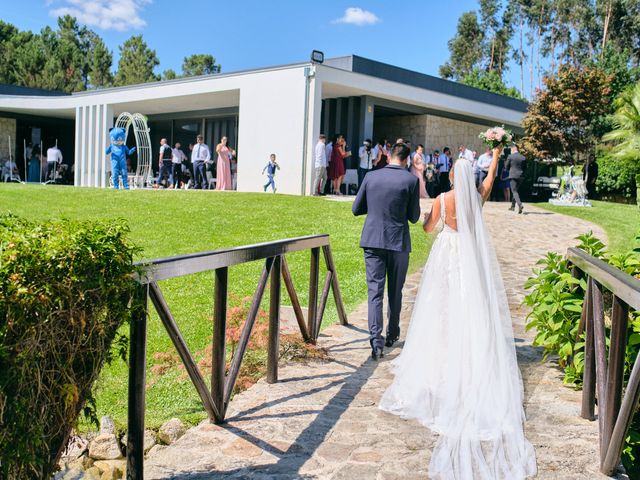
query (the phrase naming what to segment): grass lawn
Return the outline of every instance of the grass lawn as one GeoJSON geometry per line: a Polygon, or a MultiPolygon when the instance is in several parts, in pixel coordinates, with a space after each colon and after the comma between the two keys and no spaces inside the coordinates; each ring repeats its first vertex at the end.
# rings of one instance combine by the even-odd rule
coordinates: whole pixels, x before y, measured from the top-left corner
{"type": "MultiPolygon", "coordinates": [[[[354,218],[351,213],[351,202],[338,202],[323,198],[229,192],[185,191],[127,191],[49,186],[28,186],[3,183],[0,187],[0,212],[9,212],[34,220],[62,218],[81,219],[110,219],[120,217],[127,220],[131,229],[130,239],[143,250],[140,258],[148,259],[329,232],[345,307],[349,312],[366,299],[366,286],[363,256],[358,244],[364,217],[354,218]]],[[[206,417],[193,385],[176,363],[161,374],[156,374],[153,366],[166,361],[166,353],[174,352],[171,342],[154,311],[149,323],[146,424],[153,429],[172,417],[179,417],[192,424],[206,417]]],[[[160,286],[192,353],[201,358],[212,337],[213,273],[204,273],[161,282],[160,286]]],[[[127,366],[121,361],[116,361],[102,373],[98,387],[97,406],[99,415],[112,415],[120,426],[126,425],[127,392],[127,366]]],[[[241,298],[253,295],[263,264],[255,262],[230,268],[229,273],[230,304],[238,303],[241,298]]],[[[287,256],[297,292],[303,306],[308,303],[309,255],[306,251],[287,256]]],[[[411,257],[410,272],[424,264],[431,244],[431,237],[425,237],[419,224],[412,227],[413,251],[411,257]]],[[[337,316],[330,295],[324,324],[335,322],[337,316]]],[[[283,303],[288,303],[288,296],[283,288],[283,303]]]]}
{"type": "Polygon", "coordinates": [[[637,205],[628,205],[609,202],[593,201],[593,208],[569,207],[564,207],[552,205],[548,203],[537,203],[536,206],[555,212],[580,218],[597,224],[604,229],[608,237],[609,242],[608,247],[609,251],[613,253],[623,253],[629,251],[634,247],[636,234],[640,232],[640,210],[637,205]]]}

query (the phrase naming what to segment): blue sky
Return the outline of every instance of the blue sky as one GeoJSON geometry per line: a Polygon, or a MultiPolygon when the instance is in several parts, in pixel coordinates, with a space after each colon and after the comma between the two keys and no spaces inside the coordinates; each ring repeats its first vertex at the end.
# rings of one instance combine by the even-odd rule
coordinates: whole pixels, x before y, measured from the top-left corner
{"type": "MultiPolygon", "coordinates": [[[[439,66],[448,59],[447,41],[454,35],[458,18],[463,11],[477,9],[477,0],[448,0],[345,1],[333,0],[314,2],[306,0],[229,0],[225,2],[198,0],[0,0],[0,18],[23,29],[39,31],[44,25],[55,26],[57,14],[70,12],[101,35],[114,54],[115,64],[118,56],[118,46],[131,35],[142,34],[151,48],[155,49],[161,63],[158,72],[171,68],[179,72],[183,58],[193,53],[212,53],[226,72],[243,69],[305,61],[313,49],[323,50],[327,57],[355,54],[437,76],[439,66]]],[[[513,64],[506,77],[507,83],[518,86],[519,75],[513,64]]]]}

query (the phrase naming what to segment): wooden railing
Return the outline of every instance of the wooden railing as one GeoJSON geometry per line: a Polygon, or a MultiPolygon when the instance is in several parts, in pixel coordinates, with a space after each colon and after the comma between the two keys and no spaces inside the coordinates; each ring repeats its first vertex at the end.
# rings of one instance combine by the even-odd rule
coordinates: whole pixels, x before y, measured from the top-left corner
{"type": "Polygon", "coordinates": [[[270,297],[267,360],[267,382],[274,383],[278,381],[279,332],[281,289],[281,278],[284,282],[304,341],[316,343],[329,294],[332,289],[340,323],[346,325],[347,319],[342,300],[328,235],[315,235],[228,249],[164,258],[140,263],[143,272],[137,277],[138,287],[133,303],[133,316],[130,328],[128,407],[127,479],[143,479],[143,449],[144,427],[146,363],[146,343],[148,312],[148,299],[150,298],[194,385],[209,419],[216,423],[223,423],[225,415],[267,284],[270,278],[270,297]],[[184,340],[158,285],[158,281],[211,270],[215,271],[211,391],[207,386],[184,340]],[[226,350],[225,346],[228,287],[228,270],[231,266],[264,259],[264,266],[255,291],[245,324],[227,374],[225,374],[226,350]],[[306,323],[284,254],[310,249],[311,256],[308,313],[306,323]],[[321,249],[323,254],[327,270],[319,304],[318,293],[321,249]]]}
{"type": "Polygon", "coordinates": [[[573,266],[573,275],[578,278],[586,277],[587,283],[578,335],[585,333],[583,388],[581,417],[594,421],[595,403],[597,397],[600,447],[600,470],[607,475],[612,475],[619,464],[626,435],[637,407],[640,396],[640,360],[635,361],[624,392],[623,388],[629,309],[640,310],[640,281],[579,249],[571,248],[568,252],[568,259],[573,266]],[[611,311],[610,340],[607,359],[607,343],[606,339],[604,289],[612,293],[611,311]]]}

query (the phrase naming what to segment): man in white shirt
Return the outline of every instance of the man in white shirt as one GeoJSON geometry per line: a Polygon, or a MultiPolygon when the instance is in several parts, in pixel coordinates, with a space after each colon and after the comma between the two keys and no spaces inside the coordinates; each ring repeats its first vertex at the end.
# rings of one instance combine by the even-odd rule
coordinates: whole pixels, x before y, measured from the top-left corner
{"type": "Polygon", "coordinates": [[[314,178],[312,195],[316,196],[321,194],[324,192],[324,188],[327,177],[327,168],[328,162],[326,152],[326,135],[321,134],[314,150],[314,178]]]}
{"type": "Polygon", "coordinates": [[[181,149],[181,144],[178,142],[172,150],[172,171],[170,181],[174,189],[179,188],[181,183],[182,162],[188,159],[181,149]]]}
{"type": "Polygon", "coordinates": [[[197,142],[192,151],[191,162],[192,160],[194,175],[194,189],[207,189],[208,187],[205,169],[205,163],[209,162],[211,158],[209,147],[204,142],[204,137],[200,134],[196,137],[197,142]]]}
{"type": "Polygon", "coordinates": [[[358,190],[362,184],[364,180],[365,175],[373,169],[373,164],[377,156],[377,148],[372,147],[372,143],[370,139],[366,139],[363,143],[359,150],[359,158],[360,160],[358,168],[358,190]]]}
{"type": "Polygon", "coordinates": [[[484,180],[488,174],[488,171],[492,161],[493,156],[492,151],[489,147],[487,147],[485,153],[478,158],[477,165],[478,175],[476,178],[477,184],[480,185],[484,180]]]}
{"type": "Polygon", "coordinates": [[[459,157],[457,158],[464,158],[468,160],[472,163],[473,163],[474,159],[473,152],[466,148],[466,145],[462,144],[459,148],[459,157]]]}
{"type": "Polygon", "coordinates": [[[47,172],[46,179],[55,182],[56,178],[56,174],[58,165],[62,162],[63,158],[62,154],[59,148],[55,145],[47,150],[47,172]]]}

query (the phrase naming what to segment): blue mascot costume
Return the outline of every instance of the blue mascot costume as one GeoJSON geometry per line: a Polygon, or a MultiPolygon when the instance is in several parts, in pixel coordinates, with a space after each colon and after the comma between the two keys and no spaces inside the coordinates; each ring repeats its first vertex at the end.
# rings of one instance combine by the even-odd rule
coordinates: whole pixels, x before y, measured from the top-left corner
{"type": "Polygon", "coordinates": [[[126,131],[122,128],[111,128],[109,134],[111,139],[111,143],[106,150],[106,155],[111,154],[113,184],[115,189],[119,189],[119,178],[121,174],[124,189],[129,189],[128,180],[126,160],[127,156],[135,152],[136,147],[129,149],[125,144],[126,131]]]}

